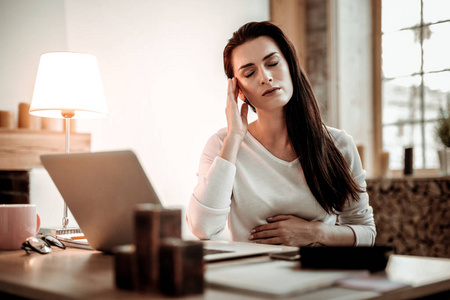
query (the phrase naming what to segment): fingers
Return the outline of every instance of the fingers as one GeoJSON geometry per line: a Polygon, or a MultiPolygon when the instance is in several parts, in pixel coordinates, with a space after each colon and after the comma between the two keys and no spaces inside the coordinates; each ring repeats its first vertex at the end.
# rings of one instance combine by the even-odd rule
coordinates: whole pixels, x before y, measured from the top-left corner
{"type": "Polygon", "coordinates": [[[274,223],[270,223],[268,224],[264,224],[256,227],[252,229],[250,233],[254,233],[263,231],[268,230],[270,230],[278,228],[278,224],[274,223]]]}
{"type": "Polygon", "coordinates": [[[267,219],[269,223],[258,226],[252,229],[250,233],[249,240],[268,239],[278,237],[281,242],[279,226],[281,224],[277,222],[286,220],[293,216],[289,215],[278,215],[267,219]]]}
{"type": "Polygon", "coordinates": [[[238,78],[233,78],[235,81],[235,98],[237,102],[238,96],[239,98],[239,94],[240,88],[239,83],[237,79],[238,78]]]}
{"type": "Polygon", "coordinates": [[[278,230],[278,224],[274,223],[276,224],[266,224],[258,226],[251,230],[249,238],[249,240],[265,239],[278,236],[279,235],[278,230]]]}
{"type": "Polygon", "coordinates": [[[227,97],[227,102],[232,101],[233,99],[233,81],[230,77],[228,80],[227,97]]]}
{"type": "Polygon", "coordinates": [[[278,229],[280,224],[278,222],[287,220],[293,217],[292,215],[276,215],[278,216],[271,217],[267,219],[268,223],[256,227],[251,230],[251,234],[254,233],[263,231],[267,230],[278,229]]]}
{"type": "Polygon", "coordinates": [[[247,131],[248,127],[248,123],[247,119],[248,109],[247,104],[241,106],[241,111],[239,111],[238,102],[238,94],[239,89],[236,78],[231,78],[233,79],[228,79],[227,102],[225,112],[227,118],[228,128],[228,134],[237,137],[241,142],[245,135],[247,131]]]}
{"type": "Polygon", "coordinates": [[[284,243],[280,237],[273,237],[275,238],[271,238],[255,241],[255,243],[260,244],[265,244],[276,245],[280,245],[284,243]]]}
{"type": "Polygon", "coordinates": [[[237,82],[236,78],[229,78],[228,81],[228,97],[227,99],[236,103],[237,103],[237,97],[238,93],[237,82]]]}
{"type": "Polygon", "coordinates": [[[248,105],[247,103],[243,103],[241,107],[241,118],[244,123],[247,123],[248,109],[248,105]]]}
{"type": "Polygon", "coordinates": [[[277,215],[273,217],[269,217],[267,220],[267,222],[272,223],[281,221],[286,220],[292,217],[291,215],[277,215]]]}
{"type": "Polygon", "coordinates": [[[279,235],[277,230],[275,229],[271,229],[273,230],[266,230],[254,233],[249,236],[249,240],[267,239],[268,238],[276,237],[279,235]]]}

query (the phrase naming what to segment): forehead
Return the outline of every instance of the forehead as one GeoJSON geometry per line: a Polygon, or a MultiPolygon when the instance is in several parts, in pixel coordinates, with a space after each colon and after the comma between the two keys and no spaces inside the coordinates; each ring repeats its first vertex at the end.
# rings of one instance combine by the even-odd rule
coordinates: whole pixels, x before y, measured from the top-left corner
{"type": "Polygon", "coordinates": [[[250,63],[257,63],[263,60],[265,56],[273,52],[278,52],[281,56],[282,54],[277,44],[269,37],[265,36],[261,36],[245,43],[237,47],[233,51],[232,56],[232,60],[233,68],[235,71],[241,66],[250,63]]]}

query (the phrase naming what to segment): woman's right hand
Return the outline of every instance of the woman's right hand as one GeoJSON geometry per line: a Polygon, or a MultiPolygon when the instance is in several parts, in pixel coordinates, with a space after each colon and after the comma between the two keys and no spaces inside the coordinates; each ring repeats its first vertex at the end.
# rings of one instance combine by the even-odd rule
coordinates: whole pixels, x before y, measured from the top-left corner
{"type": "Polygon", "coordinates": [[[238,106],[238,96],[239,90],[236,77],[231,79],[228,79],[228,88],[226,110],[226,114],[228,126],[228,130],[227,137],[237,138],[238,140],[242,141],[248,129],[248,123],[247,119],[248,111],[248,103],[243,103],[241,107],[241,111],[239,111],[238,106]]]}
{"type": "Polygon", "coordinates": [[[239,148],[247,132],[248,128],[247,116],[248,112],[248,104],[242,104],[241,111],[239,112],[237,101],[239,89],[238,87],[236,78],[228,79],[228,90],[226,110],[226,114],[228,126],[227,136],[226,136],[219,156],[229,161],[234,164],[236,161],[239,148]]]}

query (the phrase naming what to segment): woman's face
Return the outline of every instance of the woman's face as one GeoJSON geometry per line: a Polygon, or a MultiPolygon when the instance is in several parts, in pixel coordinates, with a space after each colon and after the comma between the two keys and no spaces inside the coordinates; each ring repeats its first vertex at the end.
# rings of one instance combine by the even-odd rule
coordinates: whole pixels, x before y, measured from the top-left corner
{"type": "Polygon", "coordinates": [[[293,86],[287,62],[277,44],[270,38],[266,36],[262,36],[245,43],[235,48],[232,54],[232,63],[234,74],[238,82],[240,91],[239,96],[243,101],[246,97],[252,105],[256,107],[257,111],[270,111],[283,108],[291,99],[293,92],[293,86]]]}

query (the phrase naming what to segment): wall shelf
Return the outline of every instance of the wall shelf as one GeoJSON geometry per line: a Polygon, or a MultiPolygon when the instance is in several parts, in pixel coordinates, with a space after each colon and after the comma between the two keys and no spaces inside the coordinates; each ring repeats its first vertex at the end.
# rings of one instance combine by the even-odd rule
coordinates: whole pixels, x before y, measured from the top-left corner
{"type": "MultiPolygon", "coordinates": [[[[29,170],[38,167],[42,167],[40,160],[40,155],[47,154],[60,154],[65,152],[65,136],[64,132],[55,132],[39,130],[19,129],[12,130],[10,129],[0,129],[0,170],[14,171],[17,170],[29,170]]],[[[91,140],[91,135],[88,133],[70,133],[70,152],[90,152],[91,140]]]]}

